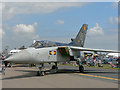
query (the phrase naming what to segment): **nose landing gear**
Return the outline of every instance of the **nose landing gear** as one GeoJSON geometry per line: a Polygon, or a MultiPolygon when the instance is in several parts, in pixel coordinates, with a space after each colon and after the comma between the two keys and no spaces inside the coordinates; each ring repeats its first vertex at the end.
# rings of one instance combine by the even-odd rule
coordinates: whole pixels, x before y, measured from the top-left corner
{"type": "Polygon", "coordinates": [[[44,76],[45,74],[45,72],[43,71],[37,71],[37,76],[44,76]]]}
{"type": "Polygon", "coordinates": [[[45,75],[45,71],[43,70],[44,68],[44,64],[39,64],[42,66],[38,67],[39,69],[39,71],[37,71],[37,76],[44,76],[45,75]]]}

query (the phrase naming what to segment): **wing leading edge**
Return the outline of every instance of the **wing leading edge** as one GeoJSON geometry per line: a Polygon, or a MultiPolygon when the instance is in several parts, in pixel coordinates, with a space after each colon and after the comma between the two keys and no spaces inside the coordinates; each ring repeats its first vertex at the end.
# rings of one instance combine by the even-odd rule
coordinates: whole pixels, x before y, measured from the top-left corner
{"type": "Polygon", "coordinates": [[[116,53],[120,53],[120,51],[110,50],[102,49],[98,49],[86,48],[80,47],[70,46],[71,49],[78,51],[90,51],[99,52],[103,52],[116,53]]]}

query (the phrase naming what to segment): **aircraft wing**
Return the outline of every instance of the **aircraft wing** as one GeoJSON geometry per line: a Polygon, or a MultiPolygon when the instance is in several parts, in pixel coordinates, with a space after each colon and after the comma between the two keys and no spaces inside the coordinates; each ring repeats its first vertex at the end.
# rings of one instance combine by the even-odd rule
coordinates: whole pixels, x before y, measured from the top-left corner
{"type": "Polygon", "coordinates": [[[116,53],[120,53],[119,51],[111,50],[102,49],[98,49],[86,48],[80,47],[73,46],[69,47],[73,50],[80,51],[90,51],[99,52],[103,52],[116,53]]]}

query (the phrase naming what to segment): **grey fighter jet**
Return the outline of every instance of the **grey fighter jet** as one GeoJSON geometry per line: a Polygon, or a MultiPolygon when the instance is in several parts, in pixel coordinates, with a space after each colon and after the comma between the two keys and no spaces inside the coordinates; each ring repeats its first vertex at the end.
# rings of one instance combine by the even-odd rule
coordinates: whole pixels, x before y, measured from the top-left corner
{"type": "Polygon", "coordinates": [[[67,44],[66,43],[62,43],[47,41],[45,40],[41,41],[37,41],[34,43],[28,48],[19,52],[20,53],[16,53],[5,60],[5,62],[20,64],[37,64],[35,65],[39,68],[39,72],[38,70],[37,75],[39,75],[44,76],[45,74],[43,69],[44,67],[44,63],[54,63],[56,64],[52,66],[52,69],[58,70],[57,63],[62,62],[70,61],[73,60],[77,62],[79,66],[79,71],[82,72],[84,71],[84,67],[81,65],[80,60],[81,62],[80,57],[80,51],[87,51],[104,52],[118,52],[116,51],[111,50],[95,49],[87,48],[83,48],[85,40],[86,34],[88,27],[88,25],[87,24],[83,24],[83,25],[80,30],[76,37],[77,38],[71,39],[71,42],[67,44]]]}

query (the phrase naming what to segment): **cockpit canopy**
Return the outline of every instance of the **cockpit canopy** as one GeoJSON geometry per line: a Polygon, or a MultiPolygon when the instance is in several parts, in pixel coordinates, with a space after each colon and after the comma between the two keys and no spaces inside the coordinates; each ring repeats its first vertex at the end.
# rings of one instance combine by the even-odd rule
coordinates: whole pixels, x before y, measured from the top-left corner
{"type": "Polygon", "coordinates": [[[58,45],[54,42],[49,41],[45,40],[41,40],[43,41],[35,41],[35,43],[33,43],[30,47],[38,48],[47,47],[53,47],[58,45]]]}

